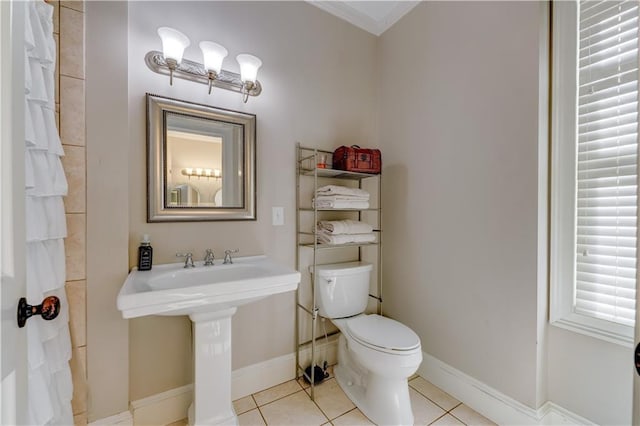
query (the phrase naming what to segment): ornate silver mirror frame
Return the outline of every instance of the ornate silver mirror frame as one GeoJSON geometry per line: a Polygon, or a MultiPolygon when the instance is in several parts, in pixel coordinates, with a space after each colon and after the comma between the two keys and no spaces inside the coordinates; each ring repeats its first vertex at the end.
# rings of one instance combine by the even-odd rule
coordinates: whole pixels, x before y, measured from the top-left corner
{"type": "MultiPolygon", "coordinates": [[[[147,222],[210,221],[256,220],[256,115],[227,110],[149,94],[146,95],[147,120],[147,222]],[[201,122],[205,124],[234,130],[220,133],[237,135],[230,141],[221,136],[221,151],[225,150],[224,146],[234,146],[237,154],[233,161],[227,161],[229,156],[221,155],[221,169],[215,169],[215,177],[208,168],[205,175],[200,166],[196,165],[202,175],[193,177],[194,182],[217,180],[228,183],[225,188],[232,188],[225,198],[232,201],[222,202],[218,205],[211,200],[193,203],[176,202],[175,192],[168,183],[172,172],[167,163],[168,122],[176,120],[184,116],[185,127],[190,122],[201,122]]],[[[184,168],[181,174],[192,180],[191,171],[187,174],[184,168]]],[[[192,132],[202,134],[202,126],[198,126],[192,132]]],[[[189,132],[189,128],[181,127],[180,133],[189,132]]],[[[190,192],[198,193],[187,184],[190,192]]]]}

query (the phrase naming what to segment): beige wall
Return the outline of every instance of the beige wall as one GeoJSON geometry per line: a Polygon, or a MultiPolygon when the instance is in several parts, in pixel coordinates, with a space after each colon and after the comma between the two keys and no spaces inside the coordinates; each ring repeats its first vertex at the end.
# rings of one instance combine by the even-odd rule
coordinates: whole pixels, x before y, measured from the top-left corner
{"type": "Polygon", "coordinates": [[[384,206],[394,205],[393,213],[384,215],[385,242],[383,271],[386,290],[385,311],[416,329],[426,352],[535,409],[548,400],[600,424],[631,424],[631,350],[547,325],[546,226],[546,163],[545,128],[546,56],[538,41],[544,38],[544,2],[424,2],[380,37],[379,47],[380,81],[380,138],[385,160],[384,206]]]}
{"type": "Polygon", "coordinates": [[[88,399],[88,420],[92,421],[128,411],[129,355],[128,321],[124,320],[116,307],[117,294],[128,273],[128,197],[129,180],[127,154],[129,146],[127,104],[127,4],[123,2],[107,2],[91,1],[86,3],[86,129],[87,151],[87,370],[89,390],[88,399]]]}
{"type": "Polygon", "coordinates": [[[385,156],[383,204],[394,208],[383,216],[384,242],[383,280],[386,284],[385,312],[411,326],[420,335],[424,351],[531,407],[537,408],[537,264],[538,208],[537,204],[538,114],[538,57],[540,2],[424,2],[380,37],[380,142],[385,156]]]}
{"type": "MultiPolygon", "coordinates": [[[[140,2],[124,3],[90,2],[87,7],[87,73],[90,77],[87,89],[87,127],[89,177],[88,199],[89,347],[90,421],[126,410],[125,400],[135,400],[191,382],[190,324],[188,318],[152,317],[128,321],[128,337],[115,306],[116,295],[130,266],[135,266],[140,234],[149,233],[153,244],[155,263],[175,262],[176,251],[191,250],[199,260],[207,247],[213,249],[219,258],[226,248],[239,248],[242,255],[264,253],[285,264],[294,266],[295,141],[326,148],[355,143],[369,146],[375,142],[375,37],[302,2],[140,2]],[[145,151],[145,120],[144,97],[146,92],[257,114],[257,222],[146,224],[145,151]],[[209,97],[206,86],[176,79],[171,87],[167,78],[147,70],[143,58],[147,51],[161,49],[156,27],[169,24],[188,34],[192,42],[184,57],[201,61],[197,42],[211,38],[225,46],[230,53],[223,67],[238,72],[235,55],[247,51],[259,56],[265,63],[258,76],[263,86],[262,95],[243,104],[238,94],[218,89],[209,97]],[[285,207],[285,227],[271,226],[271,206],[285,207]],[[128,60],[122,57],[122,37],[127,37],[128,60]],[[128,252],[126,265],[121,258],[128,252]]],[[[288,293],[240,308],[233,319],[233,369],[294,352],[294,293],[288,293]]]]}

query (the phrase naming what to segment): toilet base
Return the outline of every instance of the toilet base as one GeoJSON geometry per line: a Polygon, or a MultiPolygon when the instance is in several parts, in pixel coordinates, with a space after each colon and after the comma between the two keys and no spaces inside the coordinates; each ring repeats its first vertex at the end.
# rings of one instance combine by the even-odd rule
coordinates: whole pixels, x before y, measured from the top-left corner
{"type": "Polygon", "coordinates": [[[338,364],[334,369],[336,380],[344,392],[366,417],[376,424],[381,425],[413,425],[414,419],[411,405],[407,378],[393,378],[385,377],[369,372],[356,361],[348,351],[345,338],[341,335],[339,339],[338,358],[338,364]]]}

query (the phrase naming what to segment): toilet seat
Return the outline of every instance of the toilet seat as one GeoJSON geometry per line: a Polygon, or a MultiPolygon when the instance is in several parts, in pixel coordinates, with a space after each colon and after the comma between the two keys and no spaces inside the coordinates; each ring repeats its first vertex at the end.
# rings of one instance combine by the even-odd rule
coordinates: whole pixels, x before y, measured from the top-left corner
{"type": "Polygon", "coordinates": [[[415,352],[416,349],[420,350],[420,340],[416,333],[408,327],[401,323],[391,319],[375,314],[370,315],[362,315],[348,320],[345,324],[345,328],[350,337],[359,343],[375,350],[392,354],[403,355],[415,352]]]}

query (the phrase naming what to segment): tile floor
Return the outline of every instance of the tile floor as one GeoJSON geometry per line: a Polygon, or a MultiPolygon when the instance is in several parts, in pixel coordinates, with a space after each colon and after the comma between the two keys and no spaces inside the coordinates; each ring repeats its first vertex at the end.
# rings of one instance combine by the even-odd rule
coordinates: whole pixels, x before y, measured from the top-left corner
{"type": "MultiPolygon", "coordinates": [[[[315,402],[308,397],[309,387],[302,379],[298,381],[292,380],[237,400],[233,402],[241,426],[285,425],[308,426],[333,425],[338,426],[373,425],[348,398],[332,376],[315,388],[315,402]]],[[[416,425],[434,425],[443,426],[466,425],[496,425],[494,423],[452,397],[421,377],[416,377],[409,381],[412,406],[416,425]]],[[[169,426],[181,426],[187,424],[185,419],[169,426]]]]}

